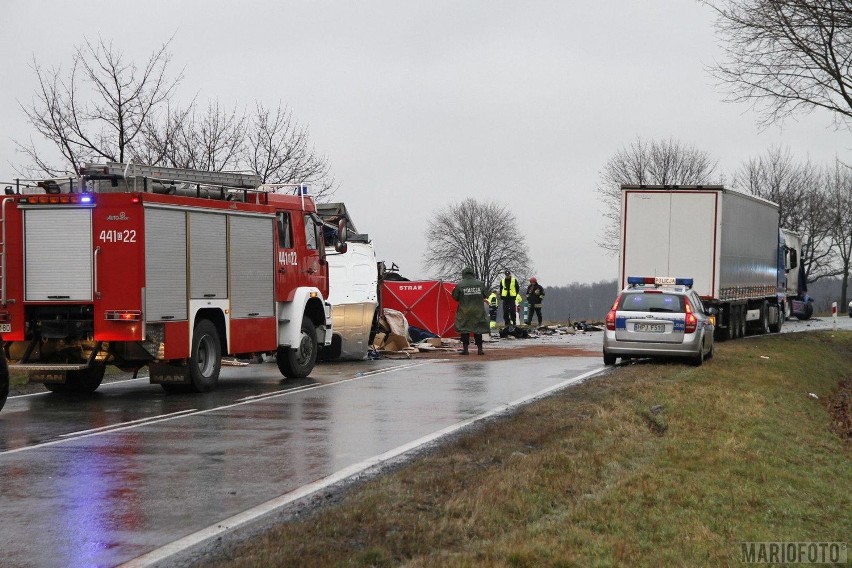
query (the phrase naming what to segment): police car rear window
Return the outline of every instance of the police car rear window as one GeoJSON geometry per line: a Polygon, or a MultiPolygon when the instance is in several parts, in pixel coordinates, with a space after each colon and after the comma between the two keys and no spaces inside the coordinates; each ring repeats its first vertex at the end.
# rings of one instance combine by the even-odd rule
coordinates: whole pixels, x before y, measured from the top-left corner
{"type": "Polygon", "coordinates": [[[676,294],[662,293],[626,292],[622,295],[617,311],[652,312],[684,312],[684,297],[676,294]]]}

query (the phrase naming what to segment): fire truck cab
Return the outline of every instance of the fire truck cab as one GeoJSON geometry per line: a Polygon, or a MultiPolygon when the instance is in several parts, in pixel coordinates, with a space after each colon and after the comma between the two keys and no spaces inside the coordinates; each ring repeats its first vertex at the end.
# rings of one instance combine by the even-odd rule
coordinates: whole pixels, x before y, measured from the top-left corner
{"type": "MultiPolygon", "coordinates": [[[[10,369],[26,370],[30,378],[56,392],[92,392],[100,385],[107,365],[134,372],[147,365],[152,383],[161,384],[166,391],[209,391],[217,385],[223,355],[275,353],[281,374],[296,379],[311,374],[320,346],[331,344],[332,320],[328,294],[328,270],[322,232],[323,224],[304,185],[261,185],[258,175],[108,163],[84,165],[77,177],[8,187],[2,205],[0,329],[10,369]]],[[[345,227],[340,224],[337,247],[345,249],[345,227]]]]}

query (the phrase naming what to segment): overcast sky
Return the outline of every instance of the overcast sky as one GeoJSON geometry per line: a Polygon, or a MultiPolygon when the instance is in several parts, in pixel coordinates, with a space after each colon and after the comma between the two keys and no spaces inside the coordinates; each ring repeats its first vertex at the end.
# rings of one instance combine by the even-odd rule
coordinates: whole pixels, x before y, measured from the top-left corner
{"type": "Polygon", "coordinates": [[[171,35],[172,71],[186,74],[177,99],[218,100],[226,106],[251,107],[256,99],[274,108],[281,100],[307,128],[317,151],[328,156],[340,187],[335,198],[345,202],[359,230],[370,234],[381,260],[396,263],[409,278],[427,277],[422,265],[427,220],[435,210],[464,198],[491,199],[510,205],[526,238],[538,281],[546,286],[617,278],[617,261],[595,246],[602,222],[595,190],[601,168],[612,154],[639,136],[648,139],[674,138],[705,150],[719,160],[720,172],[733,172],[741,162],[781,143],[799,157],[826,164],[836,156],[852,162],[852,136],[833,130],[829,114],[818,112],[761,131],[749,106],[726,103],[704,68],[720,56],[709,10],[690,0],[609,0],[605,2],[403,1],[311,2],[271,1],[76,1],[3,0],[0,28],[0,182],[17,177],[13,166],[25,158],[15,152],[13,139],[27,140],[33,133],[17,103],[30,101],[35,87],[32,58],[46,66],[70,64],[72,48],[86,38],[111,40],[139,63],[171,35]]]}

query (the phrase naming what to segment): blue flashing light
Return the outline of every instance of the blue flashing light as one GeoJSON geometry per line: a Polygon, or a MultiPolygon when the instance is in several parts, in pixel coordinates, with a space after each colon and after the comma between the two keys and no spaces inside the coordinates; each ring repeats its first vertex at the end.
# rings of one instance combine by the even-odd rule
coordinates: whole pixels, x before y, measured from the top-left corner
{"type": "Polygon", "coordinates": [[[693,278],[655,277],[645,277],[629,276],[626,281],[630,285],[640,285],[644,284],[659,285],[682,285],[691,288],[695,282],[693,278]]]}
{"type": "Polygon", "coordinates": [[[80,202],[83,203],[91,203],[92,199],[91,195],[83,194],[80,198],[80,202]]]}

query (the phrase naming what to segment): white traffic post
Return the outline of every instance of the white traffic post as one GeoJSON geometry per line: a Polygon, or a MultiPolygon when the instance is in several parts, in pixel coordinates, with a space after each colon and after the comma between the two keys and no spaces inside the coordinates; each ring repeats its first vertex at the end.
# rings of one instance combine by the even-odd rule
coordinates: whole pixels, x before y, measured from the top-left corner
{"type": "Polygon", "coordinates": [[[832,305],[833,330],[836,331],[837,329],[837,302],[833,302],[832,305]]]}

